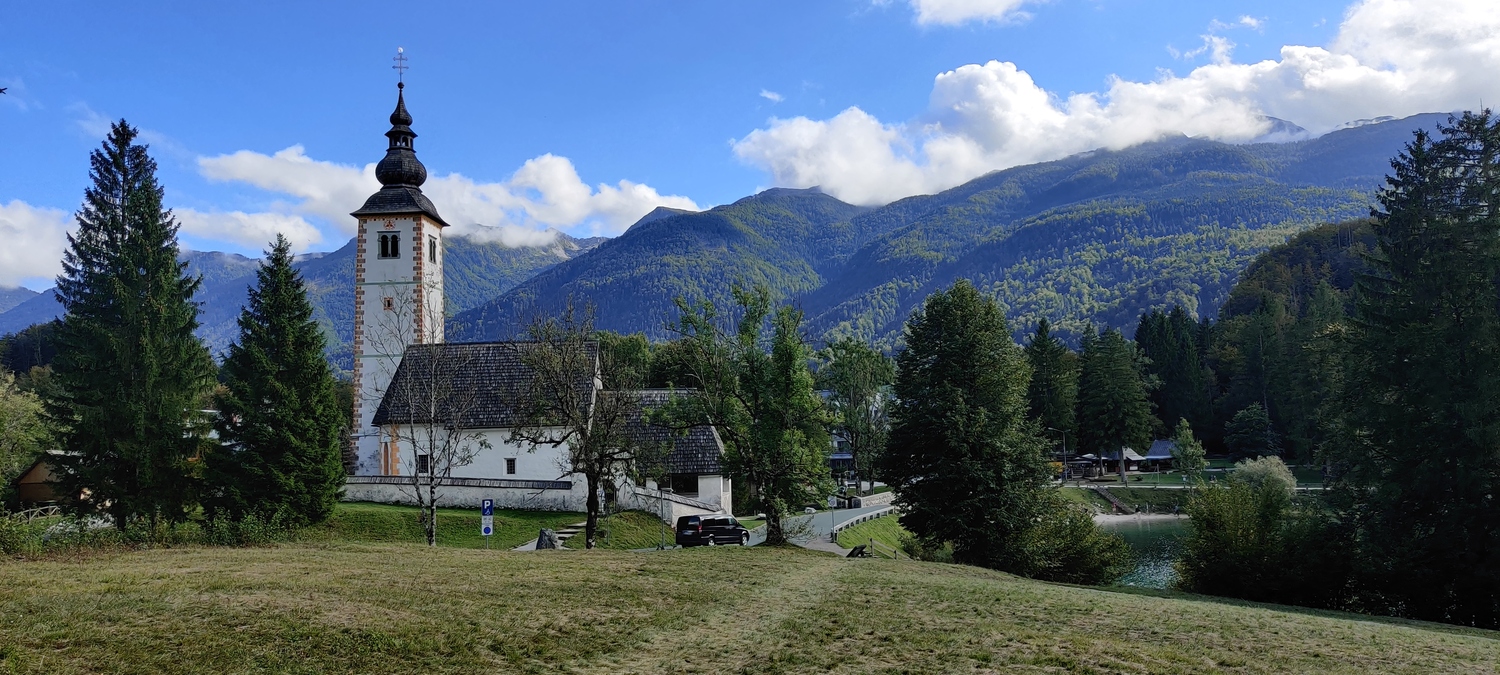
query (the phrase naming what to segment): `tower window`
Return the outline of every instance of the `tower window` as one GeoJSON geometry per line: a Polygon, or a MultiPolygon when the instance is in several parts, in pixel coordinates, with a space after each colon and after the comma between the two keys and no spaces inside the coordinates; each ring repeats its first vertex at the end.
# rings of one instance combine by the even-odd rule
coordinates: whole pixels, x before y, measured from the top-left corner
{"type": "Polygon", "coordinates": [[[393,233],[379,235],[379,258],[398,258],[400,255],[400,235],[393,233]]]}
{"type": "Polygon", "coordinates": [[[387,311],[394,311],[395,307],[394,298],[390,296],[386,296],[382,298],[383,302],[383,308],[387,311]]]}
{"type": "Polygon", "coordinates": [[[430,473],[430,456],[426,454],[420,454],[416,456],[416,474],[426,474],[430,473]]]}
{"type": "Polygon", "coordinates": [[[433,236],[429,236],[427,241],[428,245],[428,262],[436,264],[437,260],[437,238],[433,236]]]}

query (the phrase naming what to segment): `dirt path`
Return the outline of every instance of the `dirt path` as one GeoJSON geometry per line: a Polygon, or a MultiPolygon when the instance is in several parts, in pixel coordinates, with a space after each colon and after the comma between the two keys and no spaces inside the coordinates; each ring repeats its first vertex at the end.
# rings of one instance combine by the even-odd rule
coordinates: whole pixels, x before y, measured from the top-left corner
{"type": "Polygon", "coordinates": [[[806,564],[768,584],[735,604],[722,607],[698,618],[692,625],[668,632],[660,632],[630,651],[624,659],[574,665],[575,670],[585,672],[632,673],[687,673],[734,672],[742,670],[761,653],[766,645],[775,643],[775,635],[784,621],[802,611],[820,604],[825,596],[836,588],[835,576],[847,563],[838,557],[806,557],[806,564]]]}

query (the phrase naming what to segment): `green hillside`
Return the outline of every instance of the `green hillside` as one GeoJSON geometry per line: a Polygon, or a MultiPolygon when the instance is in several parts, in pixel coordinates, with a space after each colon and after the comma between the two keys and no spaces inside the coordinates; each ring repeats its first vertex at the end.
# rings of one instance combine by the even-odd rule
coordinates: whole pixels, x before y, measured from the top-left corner
{"type": "Polygon", "coordinates": [[[673,303],[675,297],[724,299],[735,282],[763,283],[785,296],[807,293],[823,285],[825,275],[871,235],[850,219],[863,210],[813,190],[772,189],[729,205],[698,213],[655,213],[634,225],[626,233],[569,262],[546,270],[490,303],[459,314],[448,324],[451,340],[507,339],[518,334],[534,311],[556,312],[572,297],[580,304],[594,303],[598,325],[628,331],[642,330],[662,336],[665,323],[676,314],[673,303]]]}
{"type": "Polygon", "coordinates": [[[465,339],[494,339],[513,335],[532,307],[556,308],[568,298],[598,305],[600,327],[661,337],[676,295],[728,304],[728,289],[734,282],[763,283],[808,311],[808,329],[817,337],[849,335],[893,345],[908,314],[932,291],[965,277],[999,298],[1019,334],[1045,315],[1068,336],[1090,323],[1126,328],[1147,309],[1179,304],[1211,317],[1226,299],[1240,271],[1259,253],[1314,225],[1364,217],[1389,164],[1416,127],[1432,127],[1443,115],[1422,116],[1338,131],[1313,140],[1287,144],[1232,145],[1180,137],[1121,150],[1089,152],[1058,161],[995,172],[940,194],[910,198],[864,212],[813,191],[774,190],[702,213],[666,217],[635,227],[591,253],[548,270],[488,304],[456,316],[453,334],[465,339]]]}

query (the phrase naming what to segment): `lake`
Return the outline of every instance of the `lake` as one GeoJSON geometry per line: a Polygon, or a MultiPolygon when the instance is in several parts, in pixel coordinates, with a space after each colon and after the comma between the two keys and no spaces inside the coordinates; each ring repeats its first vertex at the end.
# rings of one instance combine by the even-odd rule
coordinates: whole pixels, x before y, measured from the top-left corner
{"type": "Polygon", "coordinates": [[[1186,518],[1162,519],[1143,518],[1115,520],[1100,523],[1101,529],[1120,535],[1131,548],[1136,557],[1136,567],[1117,583],[1124,585],[1163,589],[1171,587],[1178,577],[1173,566],[1179,551],[1182,537],[1186,534],[1189,523],[1186,518]]]}

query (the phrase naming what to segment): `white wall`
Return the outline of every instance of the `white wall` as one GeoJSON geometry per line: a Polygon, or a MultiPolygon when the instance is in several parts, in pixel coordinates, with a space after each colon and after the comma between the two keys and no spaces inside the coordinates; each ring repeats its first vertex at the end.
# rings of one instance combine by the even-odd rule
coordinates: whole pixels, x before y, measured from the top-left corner
{"type": "Polygon", "coordinates": [[[443,321],[442,228],[428,219],[414,215],[360,219],[356,265],[356,330],[354,352],[358,382],[355,439],[358,461],[356,473],[360,475],[378,475],[387,472],[382,465],[379,430],[372,426],[373,417],[408,345],[418,342],[430,343],[443,341],[443,321]],[[401,247],[396,258],[380,258],[379,236],[393,233],[401,236],[401,247]],[[437,262],[429,262],[427,240],[429,236],[438,238],[437,262]],[[393,309],[386,310],[386,298],[391,300],[393,309]]]}

